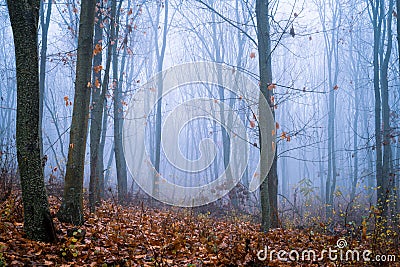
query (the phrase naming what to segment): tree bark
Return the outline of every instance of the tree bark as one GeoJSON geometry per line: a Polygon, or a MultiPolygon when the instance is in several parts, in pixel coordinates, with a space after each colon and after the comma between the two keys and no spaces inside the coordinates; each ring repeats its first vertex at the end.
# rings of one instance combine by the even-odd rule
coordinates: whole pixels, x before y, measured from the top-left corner
{"type": "Polygon", "coordinates": [[[41,35],[42,40],[40,58],[40,74],[39,79],[40,97],[39,102],[40,100],[39,121],[39,130],[40,150],[40,154],[43,158],[43,137],[42,135],[43,115],[45,96],[45,82],[46,62],[48,35],[48,31],[50,23],[50,19],[52,6],[53,1],[48,1],[46,13],[46,21],[45,19],[44,4],[44,0],[41,0],[40,21],[42,32],[42,37],[41,35]]]}
{"type": "MultiPolygon", "coordinates": [[[[127,170],[126,163],[123,151],[122,133],[123,113],[122,96],[121,98],[122,88],[118,78],[118,61],[117,44],[119,28],[119,16],[122,2],[121,1],[117,9],[117,13],[115,19],[117,21],[117,25],[115,31],[115,37],[113,49],[113,83],[112,87],[114,91],[114,147],[117,177],[118,201],[121,205],[125,201],[127,194],[127,170]]],[[[112,9],[117,7],[113,1],[112,9]]]]}
{"type": "Polygon", "coordinates": [[[356,56],[353,50],[353,47],[357,47],[359,50],[359,41],[355,44],[354,38],[360,39],[358,33],[355,37],[352,30],[350,34],[350,49],[349,54],[350,52],[352,74],[354,83],[354,109],[355,111],[353,123],[353,154],[352,154],[354,165],[352,182],[351,184],[350,201],[352,204],[355,199],[357,187],[358,179],[359,164],[358,155],[358,128],[360,113],[359,115],[360,104],[360,100],[362,96],[360,93],[360,87],[359,83],[360,77],[360,66],[361,62],[359,54],[356,56]]]}
{"type": "Polygon", "coordinates": [[[88,126],[88,118],[90,101],[91,85],[91,72],[93,49],[94,21],[96,0],[88,0],[81,3],[81,10],[79,26],[78,46],[74,102],[72,121],[70,132],[70,141],[66,171],[63,199],[58,215],[59,221],[80,225],[84,223],[83,204],[83,193],[84,163],[85,157],[88,126]]]}
{"type": "MultiPolygon", "coordinates": [[[[102,111],[103,116],[102,116],[101,136],[99,145],[98,150],[97,174],[99,178],[99,188],[100,198],[104,198],[105,192],[105,186],[107,183],[104,173],[106,171],[104,168],[104,151],[106,138],[107,128],[108,115],[107,110],[107,103],[106,94],[109,85],[110,69],[112,57],[113,46],[117,44],[112,45],[111,43],[115,38],[115,23],[110,23],[108,30],[110,34],[108,37],[107,55],[106,60],[105,71],[102,84],[102,88],[100,100],[102,103],[103,108],[102,111]]],[[[111,9],[111,21],[114,22],[115,14],[115,9],[111,9]]],[[[109,168],[111,164],[110,162],[107,166],[107,173],[109,173],[109,168]]],[[[110,155],[113,155],[113,149],[112,147],[110,155]]]]}
{"type": "MultiPolygon", "coordinates": [[[[269,13],[269,4],[268,0],[257,0],[256,3],[257,30],[260,74],[260,88],[261,92],[267,101],[272,110],[273,117],[275,118],[275,113],[271,101],[274,91],[267,88],[272,82],[271,46],[270,27],[268,15],[269,13]]],[[[277,173],[277,155],[275,151],[274,159],[270,170],[266,178],[261,185],[260,190],[262,217],[261,231],[268,231],[270,227],[274,228],[278,227],[277,193],[278,180],[277,173]]],[[[261,166],[265,160],[265,159],[261,159],[261,166]]],[[[261,117],[264,114],[260,114],[261,117]]]]}
{"type": "MultiPolygon", "coordinates": [[[[161,72],[163,69],[163,63],[165,54],[166,46],[166,40],[168,32],[168,17],[169,5],[168,0],[165,0],[163,6],[161,3],[157,3],[158,7],[157,14],[157,20],[153,27],[155,36],[154,37],[154,41],[156,49],[157,65],[157,72],[161,72]],[[158,40],[158,26],[162,7],[164,7],[164,23],[162,37],[162,41],[161,50],[159,49],[158,40]]],[[[160,192],[159,191],[159,177],[160,169],[161,147],[161,130],[162,116],[161,112],[162,104],[162,98],[163,86],[160,75],[160,79],[158,83],[157,94],[157,99],[158,99],[156,111],[155,139],[155,158],[154,162],[155,170],[153,186],[153,196],[158,196],[160,192]]]]}
{"type": "MultiPolygon", "coordinates": [[[[92,82],[93,86],[92,95],[92,107],[90,121],[90,171],[89,194],[89,203],[90,211],[94,212],[97,204],[100,200],[100,177],[98,167],[99,158],[99,150],[101,134],[102,121],[104,98],[101,89],[101,68],[93,68],[92,75],[92,82]]],[[[96,14],[97,21],[95,25],[94,46],[98,45],[102,46],[103,32],[100,26],[102,22],[101,5],[102,1],[98,0],[96,4],[98,10],[96,14]]],[[[101,66],[102,62],[102,51],[98,51],[93,57],[93,66],[101,66]]]]}
{"type": "Polygon", "coordinates": [[[376,161],[375,165],[377,190],[377,202],[379,207],[379,203],[383,204],[380,199],[382,199],[383,193],[382,183],[383,181],[382,177],[383,173],[382,158],[382,146],[381,123],[381,103],[380,80],[380,69],[379,52],[381,39],[382,21],[383,21],[382,14],[380,14],[380,8],[381,0],[377,0],[375,4],[371,6],[372,12],[372,22],[374,35],[373,58],[373,76],[375,103],[374,111],[375,121],[375,145],[376,161]]]}
{"type": "Polygon", "coordinates": [[[382,111],[383,133],[383,148],[382,171],[382,181],[381,188],[378,189],[379,194],[378,201],[379,206],[381,207],[383,216],[388,216],[388,206],[391,195],[392,188],[394,187],[394,178],[391,174],[391,163],[392,159],[391,142],[390,111],[389,100],[389,91],[388,76],[389,62],[392,50],[392,22],[393,0],[389,0],[389,8],[387,21],[386,25],[387,29],[387,43],[386,50],[383,56],[383,60],[381,64],[380,73],[381,92],[382,102],[382,111]]]}
{"type": "Polygon", "coordinates": [[[17,158],[19,167],[24,211],[24,230],[28,238],[35,240],[48,241],[56,241],[56,236],[54,226],[50,213],[48,201],[44,182],[43,169],[40,156],[39,123],[39,95],[40,97],[39,80],[38,41],[37,37],[40,1],[16,1],[8,0],[7,3],[14,39],[15,48],[17,83],[17,117],[16,126],[17,158]]]}
{"type": "Polygon", "coordinates": [[[336,29],[340,23],[340,2],[328,2],[322,1],[318,6],[321,23],[324,34],[325,56],[327,61],[328,83],[328,89],[329,93],[328,96],[328,166],[327,177],[325,187],[325,194],[326,214],[328,217],[332,216],[334,197],[334,193],[336,189],[337,168],[336,165],[336,135],[335,126],[336,104],[336,93],[339,70],[339,57],[338,32],[336,29]],[[327,13],[326,6],[330,7],[332,16],[331,27],[331,31],[327,30],[326,25],[327,13]]]}
{"type": "MultiPolygon", "coordinates": [[[[397,17],[396,16],[397,39],[398,56],[399,56],[398,62],[399,66],[398,65],[399,74],[398,74],[400,77],[400,17],[399,19],[400,13],[399,15],[400,9],[400,0],[396,0],[396,5],[397,17]]],[[[400,182],[400,176],[398,173],[396,176],[397,178],[395,182],[396,184],[395,188],[396,188],[395,192],[397,192],[396,203],[396,208],[397,212],[400,212],[400,188],[399,190],[400,182]]],[[[400,160],[400,149],[398,145],[397,148],[396,154],[397,154],[396,158],[397,162],[397,166],[399,166],[400,160]]]]}

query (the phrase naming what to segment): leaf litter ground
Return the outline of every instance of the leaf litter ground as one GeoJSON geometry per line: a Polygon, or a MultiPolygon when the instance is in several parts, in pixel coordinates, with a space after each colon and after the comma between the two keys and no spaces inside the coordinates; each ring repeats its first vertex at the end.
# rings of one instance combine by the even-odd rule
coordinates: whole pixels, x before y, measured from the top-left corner
{"type": "MultiPolygon", "coordinates": [[[[61,266],[252,266],[369,266],[366,262],[346,261],[331,261],[326,257],[322,260],[302,260],[296,261],[278,260],[276,252],[271,262],[268,256],[265,261],[259,260],[257,254],[267,246],[270,254],[272,250],[296,251],[300,252],[310,249],[320,252],[324,249],[334,248],[340,236],[316,234],[310,229],[274,229],[265,234],[259,231],[260,225],[238,216],[226,216],[222,218],[215,218],[205,214],[194,214],[193,210],[176,208],[162,209],[147,207],[143,205],[123,207],[109,201],[102,204],[93,215],[86,212],[86,221],[83,226],[77,227],[54,220],[58,230],[59,242],[52,244],[32,241],[25,238],[23,230],[21,197],[15,195],[0,204],[0,266],[61,266]]],[[[363,241],[347,238],[349,248],[361,250],[368,247],[368,240],[363,241]]],[[[61,202],[55,197],[50,197],[51,212],[55,214],[61,202]]],[[[399,260],[398,247],[392,249],[399,260]]],[[[400,264],[393,262],[386,266],[400,266],[400,264]]]]}

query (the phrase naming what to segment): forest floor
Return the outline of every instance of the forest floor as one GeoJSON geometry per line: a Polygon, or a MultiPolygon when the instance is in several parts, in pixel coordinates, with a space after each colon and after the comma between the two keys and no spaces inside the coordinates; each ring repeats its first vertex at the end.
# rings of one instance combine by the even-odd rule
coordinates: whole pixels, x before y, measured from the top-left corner
{"type": "MultiPolygon", "coordinates": [[[[216,218],[208,214],[195,214],[191,209],[157,209],[143,205],[122,207],[109,201],[102,204],[94,214],[86,213],[84,226],[76,227],[55,221],[58,232],[59,242],[53,244],[31,241],[24,237],[21,196],[13,195],[0,204],[0,266],[201,266],[383,266],[400,266],[399,247],[387,244],[371,247],[373,237],[366,236],[362,238],[353,237],[349,235],[331,235],[320,233],[314,229],[274,229],[266,233],[259,232],[260,225],[249,221],[247,217],[229,216],[216,218]],[[374,260],[373,256],[379,252],[388,255],[394,254],[397,261],[384,264],[375,261],[365,262],[362,257],[363,250],[373,250],[373,254],[368,256],[374,260]],[[360,260],[347,259],[343,256],[347,249],[360,252],[360,260]],[[318,259],[307,258],[307,253],[311,250],[315,250],[318,259]],[[342,250],[338,250],[339,239],[348,243],[342,250]],[[329,250],[336,251],[336,260],[328,255],[329,250]],[[290,261],[288,254],[294,258],[297,254],[295,250],[299,255],[299,260],[290,261]],[[279,250],[286,252],[278,259],[279,250]],[[324,248],[328,252],[320,256],[324,248]],[[265,251],[266,246],[268,250],[267,257],[265,251]]],[[[54,215],[61,202],[55,197],[50,197],[51,210],[54,215]]]]}

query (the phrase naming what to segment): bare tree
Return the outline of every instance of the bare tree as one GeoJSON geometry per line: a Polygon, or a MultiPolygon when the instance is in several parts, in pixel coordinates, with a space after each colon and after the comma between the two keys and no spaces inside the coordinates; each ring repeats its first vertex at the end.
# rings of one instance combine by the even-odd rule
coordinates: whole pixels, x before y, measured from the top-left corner
{"type": "Polygon", "coordinates": [[[387,216],[389,211],[389,200],[392,194],[392,189],[394,186],[394,175],[392,175],[392,159],[391,136],[392,132],[390,124],[389,88],[389,80],[388,82],[389,74],[389,63],[392,51],[393,41],[392,27],[393,7],[394,3],[393,0],[389,0],[389,3],[386,22],[384,24],[383,38],[386,36],[387,41],[386,50],[382,47],[379,49],[381,65],[380,72],[380,82],[381,88],[382,108],[383,136],[382,141],[383,141],[382,178],[382,184],[378,184],[378,205],[381,207],[383,215],[387,216]]]}
{"type": "Polygon", "coordinates": [[[76,225],[80,225],[84,223],[83,204],[83,191],[84,165],[88,125],[88,119],[90,100],[91,86],[91,73],[93,49],[94,21],[96,0],[82,1],[79,28],[77,60],[73,113],[70,134],[70,138],[67,167],[66,170],[63,200],[58,215],[60,221],[72,223],[76,225]]]}
{"type": "Polygon", "coordinates": [[[28,237],[35,240],[50,241],[55,241],[56,237],[55,230],[51,216],[44,182],[43,169],[40,155],[39,124],[40,111],[39,104],[40,91],[39,86],[38,40],[37,38],[40,1],[14,1],[7,1],[10,19],[14,37],[17,80],[17,127],[16,131],[17,145],[17,156],[19,168],[24,208],[24,230],[28,237]]]}
{"type": "Polygon", "coordinates": [[[50,19],[52,6],[53,1],[48,1],[47,8],[45,14],[44,4],[44,0],[41,0],[40,9],[40,23],[42,35],[41,38],[40,67],[39,85],[40,89],[40,114],[39,125],[40,133],[39,131],[41,157],[43,157],[43,145],[42,126],[45,95],[46,60],[48,37],[48,32],[50,23],[50,19]]]}
{"type": "Polygon", "coordinates": [[[95,52],[93,58],[93,63],[92,80],[93,88],[92,92],[90,124],[90,171],[89,194],[89,206],[91,211],[94,212],[95,210],[96,203],[98,203],[103,192],[104,188],[101,187],[102,182],[99,180],[103,177],[101,174],[103,170],[98,168],[99,162],[104,159],[99,158],[99,150],[101,134],[104,100],[104,94],[106,90],[102,90],[101,84],[102,84],[101,76],[102,62],[102,50],[103,30],[101,26],[102,20],[102,0],[97,0],[96,7],[96,17],[94,39],[95,52]]]}
{"type": "MultiPolygon", "coordinates": [[[[168,31],[168,23],[169,1],[165,0],[164,2],[157,2],[157,11],[156,20],[153,24],[154,38],[154,43],[156,50],[157,72],[161,72],[163,69],[163,64],[164,60],[167,41],[166,42],[168,31]],[[161,39],[162,37],[161,50],[158,43],[158,32],[162,7],[164,10],[164,22],[161,39]]],[[[160,192],[158,192],[159,175],[160,169],[161,145],[161,128],[162,116],[161,112],[162,104],[162,98],[163,86],[161,80],[158,82],[157,95],[157,99],[158,99],[156,111],[155,138],[155,148],[154,163],[156,174],[155,172],[153,187],[153,195],[158,196],[160,192]]]]}
{"type": "MultiPolygon", "coordinates": [[[[260,80],[260,89],[263,96],[268,102],[274,117],[275,115],[271,101],[274,93],[273,88],[269,85],[272,85],[271,41],[269,17],[269,0],[256,0],[257,33],[258,41],[259,62],[260,80]]],[[[278,179],[277,174],[277,155],[275,150],[274,160],[266,178],[261,185],[260,189],[261,199],[262,220],[261,229],[263,231],[268,231],[270,227],[274,228],[278,227],[277,192],[278,179]]],[[[263,167],[263,163],[266,159],[261,158],[261,164],[263,167]]]]}
{"type": "MultiPolygon", "coordinates": [[[[126,198],[127,192],[127,168],[125,158],[123,151],[122,134],[123,119],[123,115],[122,84],[120,84],[120,80],[118,77],[118,66],[117,43],[119,32],[119,27],[120,13],[122,1],[118,5],[115,19],[116,23],[115,34],[115,43],[113,47],[113,77],[112,86],[114,93],[114,147],[116,167],[117,177],[118,196],[118,200],[121,204],[126,198]]],[[[121,72],[123,72],[124,66],[124,61],[121,65],[121,72]]],[[[115,0],[112,5],[112,8],[115,8],[115,0]]]]}
{"type": "Polygon", "coordinates": [[[318,4],[319,15],[324,35],[325,52],[326,62],[326,67],[328,75],[328,145],[328,169],[325,192],[327,212],[329,217],[332,209],[334,193],[336,189],[337,168],[336,157],[336,141],[335,126],[336,104],[336,96],[335,92],[338,87],[339,61],[338,63],[339,53],[338,27],[340,24],[341,17],[340,8],[340,1],[323,1],[318,4]],[[331,13],[330,32],[326,26],[328,23],[328,9],[331,13]]]}
{"type": "Polygon", "coordinates": [[[388,199],[390,195],[391,185],[390,168],[391,155],[390,140],[389,102],[388,85],[388,67],[392,46],[392,22],[393,0],[389,0],[389,12],[386,13],[384,0],[369,1],[372,17],[371,17],[374,35],[373,58],[374,87],[375,99],[375,140],[376,162],[375,167],[376,171],[377,193],[377,204],[383,216],[387,215],[388,207],[388,199]],[[387,43],[386,52],[384,49],[385,38],[387,38],[387,43]],[[387,21],[385,21],[386,14],[388,14],[387,21]],[[382,133],[382,122],[383,124],[383,136],[382,133]]]}

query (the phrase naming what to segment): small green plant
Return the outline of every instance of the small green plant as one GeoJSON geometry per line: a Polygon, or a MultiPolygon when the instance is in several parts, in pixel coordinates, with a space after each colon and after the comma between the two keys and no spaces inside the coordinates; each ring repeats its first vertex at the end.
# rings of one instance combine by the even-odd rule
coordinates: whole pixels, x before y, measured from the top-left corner
{"type": "MultiPolygon", "coordinates": [[[[2,267],[6,266],[6,264],[5,260],[3,256],[3,254],[4,253],[0,252],[0,267],[2,267]]],[[[2,248],[1,246],[0,249],[2,248]]]]}
{"type": "Polygon", "coordinates": [[[71,229],[68,234],[69,237],[64,244],[63,243],[60,249],[60,256],[68,261],[74,258],[78,257],[79,253],[78,249],[76,248],[77,243],[83,239],[85,234],[85,232],[80,229],[71,229]]]}

